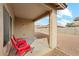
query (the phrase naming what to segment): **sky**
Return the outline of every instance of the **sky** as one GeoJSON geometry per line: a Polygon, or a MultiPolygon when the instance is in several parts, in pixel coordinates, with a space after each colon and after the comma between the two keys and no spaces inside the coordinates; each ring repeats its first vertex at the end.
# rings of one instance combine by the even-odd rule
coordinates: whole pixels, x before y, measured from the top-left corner
{"type": "MultiPolygon", "coordinates": [[[[79,15],[79,3],[67,3],[67,8],[66,8],[63,10],[58,10],[57,13],[57,24],[61,26],[64,26],[68,23],[72,23],[76,16],[77,18],[79,15]]],[[[49,24],[49,17],[47,17],[49,16],[45,17],[39,20],[34,24],[38,25],[45,25],[49,24]]]]}

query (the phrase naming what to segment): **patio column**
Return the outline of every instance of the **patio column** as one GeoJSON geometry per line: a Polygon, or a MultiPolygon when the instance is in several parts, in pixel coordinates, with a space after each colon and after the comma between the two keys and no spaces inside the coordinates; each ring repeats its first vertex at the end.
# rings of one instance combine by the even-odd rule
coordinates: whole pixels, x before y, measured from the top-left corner
{"type": "Polygon", "coordinates": [[[50,35],[49,44],[50,48],[54,49],[55,47],[56,49],[57,43],[57,27],[56,20],[57,22],[56,17],[56,10],[54,8],[51,12],[50,10],[49,21],[49,31],[50,35]]]}

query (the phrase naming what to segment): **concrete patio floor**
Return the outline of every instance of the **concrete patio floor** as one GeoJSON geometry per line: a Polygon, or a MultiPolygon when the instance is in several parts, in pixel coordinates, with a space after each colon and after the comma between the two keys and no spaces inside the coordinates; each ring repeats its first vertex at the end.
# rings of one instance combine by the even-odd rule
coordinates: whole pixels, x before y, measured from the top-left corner
{"type": "MultiPolygon", "coordinates": [[[[42,54],[38,52],[44,52],[46,49],[48,52],[49,48],[48,43],[46,38],[41,38],[43,39],[36,39],[31,45],[31,46],[33,49],[32,50],[33,52],[32,53],[28,52],[24,54],[28,56],[33,55],[37,55],[42,54]]],[[[9,55],[11,56],[15,56],[16,55],[15,50],[14,48],[11,48],[9,55]]]]}
{"type": "MultiPolygon", "coordinates": [[[[38,39],[34,40],[34,41],[31,45],[32,49],[33,48],[32,52],[33,51],[32,53],[28,52],[23,55],[25,56],[66,56],[66,54],[58,48],[57,48],[53,50],[49,48],[47,36],[46,38],[44,37],[40,38],[39,36],[38,39]]],[[[10,56],[17,56],[15,52],[15,49],[13,48],[11,48],[9,55],[10,56]]],[[[42,35],[41,34],[41,36],[42,36],[42,35]]]]}

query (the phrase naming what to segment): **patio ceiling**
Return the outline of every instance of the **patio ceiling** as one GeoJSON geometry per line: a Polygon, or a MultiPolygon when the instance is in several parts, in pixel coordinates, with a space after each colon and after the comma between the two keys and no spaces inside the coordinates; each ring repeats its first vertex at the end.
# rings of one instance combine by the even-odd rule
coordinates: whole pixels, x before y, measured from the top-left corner
{"type": "Polygon", "coordinates": [[[64,9],[66,6],[63,4],[58,4],[57,3],[55,4],[56,3],[52,4],[54,3],[50,4],[36,3],[13,3],[15,4],[11,4],[11,6],[13,10],[15,17],[21,18],[29,20],[36,20],[42,17],[43,17],[48,14],[49,11],[52,10],[53,7],[57,9],[64,9]]]}

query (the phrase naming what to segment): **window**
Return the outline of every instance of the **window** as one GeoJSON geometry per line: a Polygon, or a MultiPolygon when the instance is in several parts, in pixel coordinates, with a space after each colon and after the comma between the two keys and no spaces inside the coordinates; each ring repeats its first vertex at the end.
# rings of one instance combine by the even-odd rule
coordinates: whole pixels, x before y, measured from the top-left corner
{"type": "Polygon", "coordinates": [[[6,9],[7,8],[3,7],[3,18],[4,30],[4,41],[3,46],[4,46],[8,43],[10,35],[9,36],[10,31],[9,33],[10,27],[10,18],[9,14],[6,9]]]}

